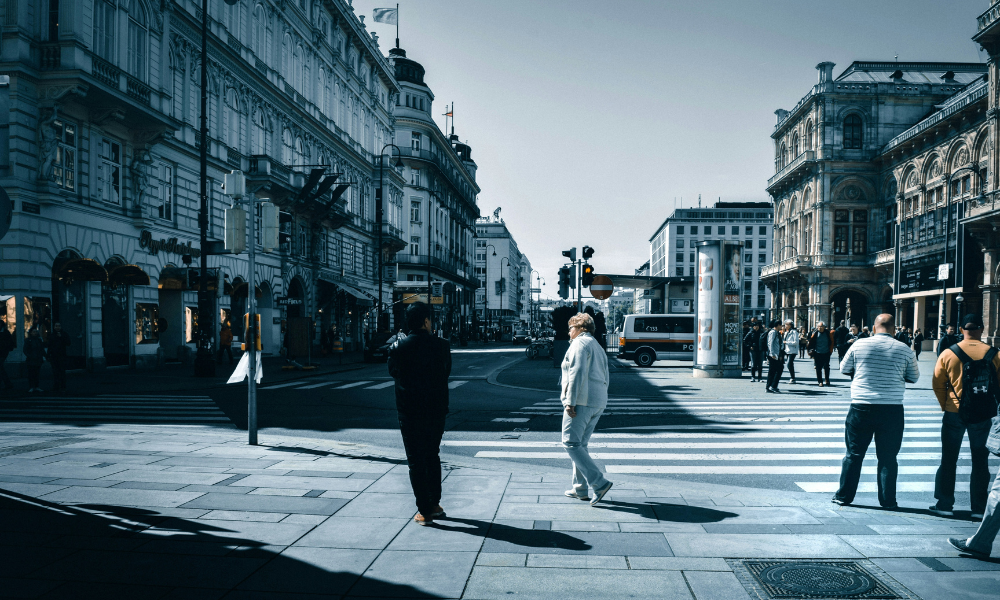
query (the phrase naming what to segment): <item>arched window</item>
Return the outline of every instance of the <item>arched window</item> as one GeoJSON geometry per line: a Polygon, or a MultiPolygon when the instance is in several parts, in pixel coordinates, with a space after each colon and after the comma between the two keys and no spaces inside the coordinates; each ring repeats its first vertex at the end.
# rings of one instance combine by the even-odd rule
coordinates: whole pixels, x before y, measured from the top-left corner
{"type": "Polygon", "coordinates": [[[784,168],[788,163],[788,155],[787,146],[783,143],[781,147],[780,160],[780,168],[784,168]]]}
{"type": "Polygon", "coordinates": [[[294,150],[295,152],[294,160],[296,165],[304,165],[305,163],[304,157],[305,157],[304,149],[303,144],[301,138],[296,138],[294,150]]]}
{"type": "Polygon", "coordinates": [[[291,133],[288,129],[284,129],[282,136],[282,155],[281,160],[286,165],[290,165],[293,161],[294,151],[291,133]]]}
{"type": "Polygon", "coordinates": [[[292,84],[295,89],[301,91],[302,87],[302,74],[303,50],[301,45],[296,45],[293,56],[293,65],[292,84]]]}
{"type": "Polygon", "coordinates": [[[258,4],[254,7],[253,18],[253,52],[259,57],[266,57],[266,15],[262,5],[258,4]]]}
{"type": "Polygon", "coordinates": [[[140,80],[145,81],[146,77],[147,46],[148,32],[148,22],[145,8],[139,0],[130,0],[128,8],[129,19],[128,24],[128,58],[127,71],[140,80]]]}
{"type": "Polygon", "coordinates": [[[851,114],[844,119],[843,132],[843,149],[861,149],[863,141],[862,119],[856,114],[851,114]]]}
{"type": "Polygon", "coordinates": [[[814,124],[810,121],[807,126],[806,131],[806,150],[814,150],[814,124]]]}
{"type": "Polygon", "coordinates": [[[793,139],[792,146],[793,150],[792,157],[796,157],[800,154],[799,137],[797,133],[793,135],[793,139]]]}
{"type": "Polygon", "coordinates": [[[290,34],[286,33],[283,38],[282,47],[282,75],[288,83],[292,83],[292,53],[291,46],[292,42],[290,34]]]}
{"type": "Polygon", "coordinates": [[[97,0],[94,9],[94,50],[97,55],[111,62],[116,62],[116,48],[115,33],[117,29],[115,25],[116,17],[115,4],[107,0],[97,0]]]}
{"type": "Polygon", "coordinates": [[[316,103],[320,110],[320,112],[325,114],[326,110],[325,101],[326,103],[326,77],[325,70],[320,66],[319,72],[319,76],[317,84],[317,96],[316,103]]]}
{"type": "Polygon", "coordinates": [[[256,155],[262,155],[266,154],[266,130],[263,112],[259,109],[254,112],[252,124],[253,129],[252,138],[252,152],[256,155]]]}
{"type": "Polygon", "coordinates": [[[238,98],[235,90],[229,89],[226,95],[226,134],[226,142],[229,147],[239,150],[240,146],[241,112],[238,98]]]}

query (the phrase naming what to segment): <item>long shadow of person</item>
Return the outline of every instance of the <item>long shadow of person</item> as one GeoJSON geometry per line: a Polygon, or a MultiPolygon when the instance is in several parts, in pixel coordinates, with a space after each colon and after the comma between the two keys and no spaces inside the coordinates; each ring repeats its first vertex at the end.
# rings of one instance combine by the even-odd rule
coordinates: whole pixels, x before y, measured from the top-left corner
{"type": "Polygon", "coordinates": [[[558,531],[528,529],[524,529],[487,521],[450,517],[444,517],[434,522],[430,527],[450,531],[462,532],[514,545],[535,548],[555,548],[573,551],[584,551],[589,550],[593,547],[583,540],[558,531]],[[449,526],[447,522],[459,523],[464,526],[459,527],[449,526]]]}
{"type": "Polygon", "coordinates": [[[232,522],[232,530],[218,523],[179,518],[145,509],[100,505],[73,506],[57,504],[0,488],[0,565],[0,588],[3,596],[80,599],[97,598],[245,598],[290,594],[313,594],[309,598],[336,598],[354,593],[365,596],[442,598],[459,596],[461,588],[436,591],[442,584],[425,577],[414,576],[398,565],[376,559],[379,552],[323,548],[270,546],[253,535],[256,524],[239,531],[246,523],[232,522]]]}
{"type": "Polygon", "coordinates": [[[729,518],[737,517],[738,514],[706,507],[666,503],[657,501],[648,501],[628,502],[609,500],[604,500],[597,507],[607,510],[620,511],[632,513],[647,514],[651,511],[656,520],[677,523],[717,523],[729,518]]]}

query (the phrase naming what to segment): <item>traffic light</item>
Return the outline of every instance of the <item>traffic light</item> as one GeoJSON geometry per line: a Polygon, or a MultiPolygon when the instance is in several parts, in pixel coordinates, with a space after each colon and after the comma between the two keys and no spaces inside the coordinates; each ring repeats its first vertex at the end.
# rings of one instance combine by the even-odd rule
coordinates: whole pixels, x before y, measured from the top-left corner
{"type": "Polygon", "coordinates": [[[234,254],[242,254],[246,249],[246,211],[238,207],[225,209],[225,223],[224,248],[234,254]]]}
{"type": "Polygon", "coordinates": [[[258,352],[262,349],[261,338],[261,327],[260,314],[255,314],[254,330],[251,332],[250,323],[250,313],[246,313],[244,316],[244,341],[241,345],[241,349],[246,352],[249,348],[248,342],[253,338],[255,341],[255,348],[258,352]]]}
{"type": "Polygon", "coordinates": [[[279,229],[280,231],[279,212],[277,206],[270,202],[263,202],[258,205],[261,214],[262,238],[263,251],[269,253],[279,247],[279,229]]]}
{"type": "Polygon", "coordinates": [[[575,262],[577,254],[576,251],[576,247],[574,247],[569,250],[563,251],[562,255],[570,260],[570,262],[575,262]]]}
{"type": "Polygon", "coordinates": [[[583,246],[582,251],[582,258],[585,260],[589,260],[593,255],[595,251],[592,247],[588,246],[583,246]]]}
{"type": "MultiPolygon", "coordinates": [[[[583,287],[587,287],[589,288],[595,277],[595,272],[594,267],[586,263],[582,267],[582,271],[581,282],[583,287]]],[[[586,249],[583,253],[586,254],[586,249]]]]}
{"type": "Polygon", "coordinates": [[[292,229],[292,216],[289,212],[281,211],[279,213],[279,234],[278,238],[279,244],[282,247],[289,243],[290,245],[292,229]]]}
{"type": "Polygon", "coordinates": [[[563,299],[568,299],[569,295],[569,279],[571,268],[563,266],[559,270],[559,296],[563,299]]]}

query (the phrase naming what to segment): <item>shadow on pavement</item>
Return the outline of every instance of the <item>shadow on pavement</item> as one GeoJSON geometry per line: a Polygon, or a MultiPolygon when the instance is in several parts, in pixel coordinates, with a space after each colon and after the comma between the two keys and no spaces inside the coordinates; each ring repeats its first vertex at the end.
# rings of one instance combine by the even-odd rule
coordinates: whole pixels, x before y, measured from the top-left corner
{"type": "Polygon", "coordinates": [[[271,451],[294,453],[325,457],[334,457],[385,463],[397,465],[402,464],[406,464],[407,460],[366,454],[353,454],[320,450],[293,446],[271,446],[261,445],[261,447],[271,451]]]}
{"type": "Polygon", "coordinates": [[[462,532],[519,546],[538,548],[555,548],[573,551],[585,551],[591,549],[591,545],[582,540],[562,532],[547,530],[524,529],[486,521],[470,519],[448,517],[444,517],[435,521],[430,527],[449,531],[462,532]],[[468,527],[451,527],[441,524],[448,521],[462,524],[468,527]]]}
{"type": "Polygon", "coordinates": [[[144,509],[100,505],[62,506],[0,488],[0,593],[3,597],[84,599],[89,598],[258,598],[276,593],[314,594],[313,599],[350,597],[354,594],[390,598],[441,597],[411,586],[363,576],[378,552],[274,546],[240,535],[238,527],[260,525],[234,522],[232,530],[200,521],[173,517],[144,509]]]}
{"type": "Polygon", "coordinates": [[[651,507],[656,516],[657,520],[678,523],[715,523],[720,522],[728,518],[737,517],[735,513],[699,506],[683,505],[655,502],[627,502],[603,500],[599,506],[604,509],[638,512],[641,507],[651,507]]]}

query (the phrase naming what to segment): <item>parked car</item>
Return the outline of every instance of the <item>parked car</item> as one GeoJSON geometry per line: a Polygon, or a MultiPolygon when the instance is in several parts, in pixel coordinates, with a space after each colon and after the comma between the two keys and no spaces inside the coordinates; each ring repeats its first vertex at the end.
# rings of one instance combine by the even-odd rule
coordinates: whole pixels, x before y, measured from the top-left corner
{"type": "Polygon", "coordinates": [[[520,329],[513,332],[512,341],[513,345],[522,344],[529,344],[531,341],[531,337],[528,330],[520,329]]]}
{"type": "Polygon", "coordinates": [[[366,344],[363,352],[364,362],[386,362],[388,357],[388,351],[390,347],[396,340],[398,336],[387,332],[380,332],[375,334],[366,344]]]}

